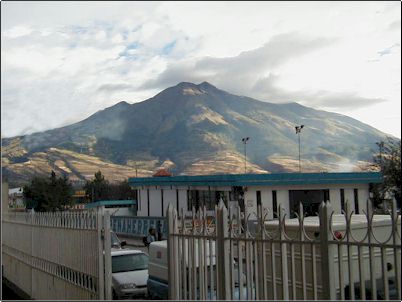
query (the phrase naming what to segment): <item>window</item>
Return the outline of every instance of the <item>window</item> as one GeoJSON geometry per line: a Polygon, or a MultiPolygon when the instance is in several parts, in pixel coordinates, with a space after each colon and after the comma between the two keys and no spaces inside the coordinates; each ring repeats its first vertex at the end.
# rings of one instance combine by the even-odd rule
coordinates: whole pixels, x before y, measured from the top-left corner
{"type": "Polygon", "coordinates": [[[227,207],[228,197],[228,192],[222,191],[199,190],[188,190],[188,203],[187,210],[192,211],[193,206],[197,211],[201,207],[205,206],[207,210],[214,210],[216,203],[217,205],[222,197],[227,207]]]}
{"type": "Polygon", "coordinates": [[[345,198],[344,189],[340,189],[340,194],[341,210],[344,211],[345,211],[345,198]]]}
{"type": "Polygon", "coordinates": [[[148,256],[143,253],[139,253],[137,254],[121,255],[112,257],[112,273],[116,273],[132,271],[144,270],[148,269],[148,260],[149,260],[148,256]]]}
{"type": "Polygon", "coordinates": [[[323,190],[324,196],[324,202],[329,201],[330,201],[329,192],[329,190],[327,189],[325,190],[323,190]]]}
{"type": "Polygon", "coordinates": [[[256,197],[257,203],[257,207],[261,205],[261,191],[256,191],[256,197]]]}
{"type": "Polygon", "coordinates": [[[273,190],[272,193],[273,210],[273,217],[276,218],[278,217],[277,212],[277,191],[275,190],[273,190]]]}
{"type": "Polygon", "coordinates": [[[359,209],[358,194],[358,189],[354,189],[354,196],[355,210],[355,214],[359,214],[359,209]]]}

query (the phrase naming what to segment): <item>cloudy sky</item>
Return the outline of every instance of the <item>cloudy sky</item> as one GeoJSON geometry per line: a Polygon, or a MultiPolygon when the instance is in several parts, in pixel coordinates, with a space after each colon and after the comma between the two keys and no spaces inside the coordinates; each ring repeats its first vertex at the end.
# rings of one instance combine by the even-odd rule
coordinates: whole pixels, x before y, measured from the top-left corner
{"type": "Polygon", "coordinates": [[[124,100],[130,103],[142,101],[164,89],[183,81],[199,83],[206,81],[226,91],[275,103],[298,102],[307,106],[348,115],[395,136],[401,138],[401,2],[226,2],[1,2],[1,133],[6,137],[46,130],[79,121],[99,110],[124,100]]]}

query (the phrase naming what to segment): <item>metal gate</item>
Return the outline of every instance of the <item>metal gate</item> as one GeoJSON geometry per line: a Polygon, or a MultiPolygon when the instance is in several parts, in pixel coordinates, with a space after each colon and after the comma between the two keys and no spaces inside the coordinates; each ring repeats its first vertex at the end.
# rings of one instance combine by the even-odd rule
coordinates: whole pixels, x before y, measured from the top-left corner
{"type": "Polygon", "coordinates": [[[35,213],[27,213],[7,212],[2,214],[2,262],[3,276],[22,290],[33,299],[46,300],[84,300],[93,299],[98,300],[111,299],[111,254],[110,231],[110,218],[108,213],[104,214],[100,211],[88,211],[80,213],[75,212],[35,213]]]}
{"type": "Polygon", "coordinates": [[[189,227],[182,210],[180,216],[172,205],[167,210],[169,232],[168,239],[169,298],[177,300],[203,300],[208,299],[231,300],[278,300],[301,299],[305,300],[334,299],[401,299],[401,216],[397,214],[395,202],[389,215],[374,215],[369,200],[367,204],[368,213],[357,215],[352,212],[348,200],[346,204],[346,211],[340,215],[335,215],[329,202],[322,202],[316,217],[304,217],[301,203],[296,219],[288,219],[283,209],[279,205],[278,220],[268,220],[268,210],[259,206],[256,213],[241,213],[239,207],[232,207],[228,210],[222,201],[215,207],[215,217],[207,219],[205,208],[193,213],[189,227]]]}

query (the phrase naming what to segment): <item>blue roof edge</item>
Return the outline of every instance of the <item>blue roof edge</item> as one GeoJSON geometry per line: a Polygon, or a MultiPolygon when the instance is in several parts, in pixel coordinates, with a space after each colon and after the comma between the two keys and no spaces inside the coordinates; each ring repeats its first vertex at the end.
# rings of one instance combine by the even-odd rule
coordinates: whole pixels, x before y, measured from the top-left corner
{"type": "Polygon", "coordinates": [[[338,173],[283,173],[261,174],[235,174],[213,175],[187,176],[156,177],[136,178],[129,178],[129,184],[134,187],[138,186],[175,185],[187,185],[210,186],[250,186],[273,185],[289,185],[312,184],[328,184],[333,183],[337,184],[344,183],[380,183],[384,180],[381,172],[340,172],[338,173]]]}

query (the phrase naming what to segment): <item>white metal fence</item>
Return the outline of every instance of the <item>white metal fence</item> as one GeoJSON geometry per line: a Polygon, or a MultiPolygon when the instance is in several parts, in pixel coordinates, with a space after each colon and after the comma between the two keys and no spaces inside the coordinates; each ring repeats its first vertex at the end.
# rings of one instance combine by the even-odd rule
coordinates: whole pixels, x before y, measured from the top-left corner
{"type": "Polygon", "coordinates": [[[235,300],[252,299],[274,300],[363,299],[392,299],[401,300],[401,216],[397,214],[395,203],[389,215],[373,215],[371,203],[367,202],[368,213],[361,215],[354,215],[347,201],[346,211],[341,215],[335,215],[329,202],[322,203],[316,217],[304,217],[301,204],[296,219],[288,219],[279,205],[278,220],[268,220],[268,211],[259,206],[258,213],[245,213],[243,220],[239,208],[228,208],[221,202],[215,209],[215,219],[207,219],[205,209],[197,212],[193,211],[192,223],[188,228],[182,210],[180,216],[172,206],[168,208],[168,220],[169,298],[177,300],[194,300],[203,299],[235,300]]]}
{"type": "Polygon", "coordinates": [[[3,213],[2,222],[2,256],[3,276],[16,285],[33,299],[46,300],[70,300],[111,299],[111,269],[110,218],[107,213],[89,211],[82,213],[61,212],[49,213],[17,213],[13,212],[3,213]]]}

